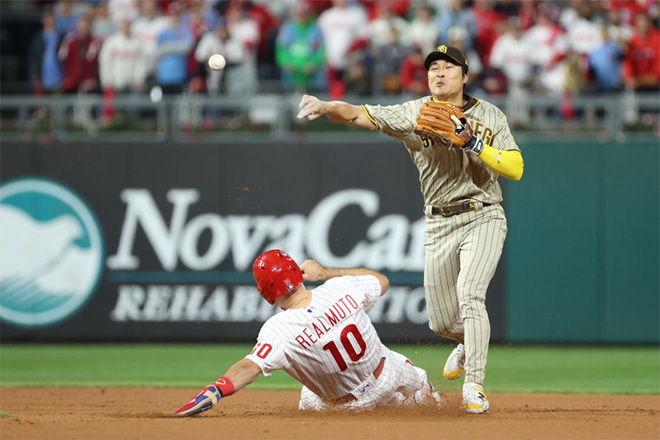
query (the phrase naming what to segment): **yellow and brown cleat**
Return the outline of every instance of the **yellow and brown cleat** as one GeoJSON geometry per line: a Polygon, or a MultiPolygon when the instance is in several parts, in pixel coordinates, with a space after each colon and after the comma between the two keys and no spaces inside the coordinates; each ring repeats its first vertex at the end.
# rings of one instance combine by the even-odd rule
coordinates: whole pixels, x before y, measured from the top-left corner
{"type": "Polygon", "coordinates": [[[463,344],[458,344],[458,346],[452,351],[447,360],[444,367],[443,372],[444,377],[449,380],[453,380],[456,379],[462,375],[464,371],[465,355],[465,349],[463,344]]]}
{"type": "Polygon", "coordinates": [[[489,402],[482,386],[473,382],[465,382],[463,386],[463,400],[462,407],[468,412],[478,414],[487,412],[489,408],[489,402]]]}

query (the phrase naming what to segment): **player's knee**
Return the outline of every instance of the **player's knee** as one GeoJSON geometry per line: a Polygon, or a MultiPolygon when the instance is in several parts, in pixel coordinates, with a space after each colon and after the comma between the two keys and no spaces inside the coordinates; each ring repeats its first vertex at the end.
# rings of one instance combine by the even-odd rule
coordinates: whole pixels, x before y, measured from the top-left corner
{"type": "Polygon", "coordinates": [[[443,337],[451,339],[449,336],[454,332],[452,332],[454,325],[450,323],[438,322],[433,321],[429,321],[429,328],[436,334],[443,337]]]}
{"type": "Polygon", "coordinates": [[[439,335],[443,332],[444,328],[444,326],[440,326],[439,323],[429,320],[428,327],[429,325],[430,330],[439,335]]]}
{"type": "Polygon", "coordinates": [[[488,284],[478,283],[470,283],[469,285],[465,284],[460,286],[457,294],[459,306],[462,309],[465,305],[472,304],[485,304],[486,295],[488,284]]]}
{"type": "Polygon", "coordinates": [[[460,313],[463,319],[469,319],[469,317],[477,315],[478,316],[483,315],[486,311],[485,299],[477,297],[467,297],[464,301],[460,301],[459,304],[460,313]]]}
{"type": "Polygon", "coordinates": [[[327,409],[327,405],[322,401],[322,399],[306,387],[304,385],[301,391],[301,395],[298,409],[306,411],[322,411],[327,409]]]}

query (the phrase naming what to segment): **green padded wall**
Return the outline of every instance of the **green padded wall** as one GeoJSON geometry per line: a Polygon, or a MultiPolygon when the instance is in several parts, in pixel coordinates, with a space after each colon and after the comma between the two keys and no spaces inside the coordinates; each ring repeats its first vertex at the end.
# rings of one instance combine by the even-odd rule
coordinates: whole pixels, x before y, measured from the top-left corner
{"type": "Polygon", "coordinates": [[[509,233],[506,245],[506,340],[513,342],[657,343],[660,339],[659,247],[660,147],[657,138],[643,142],[616,144],[569,142],[556,143],[544,142],[525,143],[522,147],[525,163],[525,174],[520,182],[505,181],[505,206],[509,223],[509,233]]]}

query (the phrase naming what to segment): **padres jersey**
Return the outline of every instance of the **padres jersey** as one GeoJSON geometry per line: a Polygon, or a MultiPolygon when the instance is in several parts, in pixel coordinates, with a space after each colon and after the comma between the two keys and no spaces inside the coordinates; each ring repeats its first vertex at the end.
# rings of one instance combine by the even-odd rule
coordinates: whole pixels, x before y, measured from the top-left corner
{"type": "MultiPolygon", "coordinates": [[[[414,133],[417,116],[422,105],[433,98],[429,96],[417,100],[409,101],[399,105],[381,106],[365,105],[364,108],[368,115],[383,133],[403,141],[413,161],[419,170],[421,189],[426,205],[437,206],[464,199],[469,199],[492,204],[502,201],[502,192],[497,180],[498,175],[474,154],[470,154],[459,147],[449,147],[437,144],[414,133]]],[[[485,143],[499,150],[519,150],[508,127],[507,118],[501,110],[488,102],[464,95],[465,103],[462,109],[475,135],[483,139],[485,143]]]]}
{"type": "Polygon", "coordinates": [[[332,278],[314,290],[310,304],[307,308],[288,310],[271,317],[263,326],[258,336],[257,343],[253,350],[246,358],[256,363],[261,369],[264,376],[270,376],[272,371],[283,370],[321,397],[330,401],[347,395],[374,372],[387,350],[381,342],[366,312],[375,304],[381,294],[381,287],[377,278],[370,275],[332,278]]]}

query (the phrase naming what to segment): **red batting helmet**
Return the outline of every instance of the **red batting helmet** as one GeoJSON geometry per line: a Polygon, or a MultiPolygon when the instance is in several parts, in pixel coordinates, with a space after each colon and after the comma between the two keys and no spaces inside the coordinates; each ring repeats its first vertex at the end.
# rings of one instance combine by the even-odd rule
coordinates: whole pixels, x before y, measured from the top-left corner
{"type": "Polygon", "coordinates": [[[253,275],[257,284],[257,287],[263,298],[271,304],[273,304],[275,299],[291,291],[301,284],[303,280],[302,273],[299,267],[291,257],[281,250],[270,250],[260,255],[255,261],[253,265],[253,275]]]}

